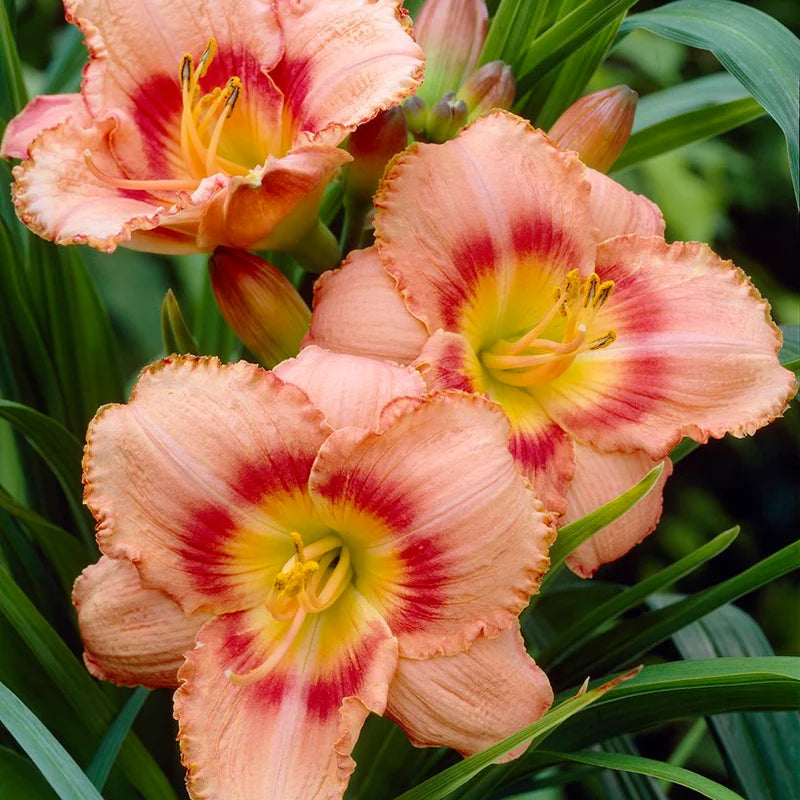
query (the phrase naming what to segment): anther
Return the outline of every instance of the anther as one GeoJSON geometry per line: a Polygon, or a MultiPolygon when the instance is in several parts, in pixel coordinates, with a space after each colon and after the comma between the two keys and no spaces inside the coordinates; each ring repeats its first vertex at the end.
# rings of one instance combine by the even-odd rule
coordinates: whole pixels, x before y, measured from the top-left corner
{"type": "Polygon", "coordinates": [[[591,342],[589,346],[590,351],[604,348],[610,345],[616,340],[617,336],[615,330],[610,330],[606,335],[591,342]]]}
{"type": "Polygon", "coordinates": [[[596,296],[593,302],[593,307],[597,309],[601,308],[611,294],[614,288],[614,281],[605,281],[599,285],[596,296]]]}
{"type": "Polygon", "coordinates": [[[193,57],[189,54],[185,54],[182,60],[180,74],[180,81],[182,89],[188,90],[191,84],[193,72],[193,57]]]}
{"type": "Polygon", "coordinates": [[[583,306],[587,308],[594,299],[596,295],[599,283],[599,278],[596,273],[593,273],[587,281],[585,287],[585,294],[583,306]]]}

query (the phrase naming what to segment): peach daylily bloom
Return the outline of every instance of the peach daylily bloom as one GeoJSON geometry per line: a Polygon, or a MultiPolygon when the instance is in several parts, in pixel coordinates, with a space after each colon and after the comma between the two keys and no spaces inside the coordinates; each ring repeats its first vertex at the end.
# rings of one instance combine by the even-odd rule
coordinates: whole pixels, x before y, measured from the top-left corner
{"type": "Polygon", "coordinates": [[[547,551],[554,534],[550,519],[515,465],[507,447],[509,427],[501,408],[486,399],[459,392],[426,393],[421,375],[411,368],[309,348],[269,373],[248,363],[222,365],[213,358],[172,357],[145,369],[127,405],[104,406],[90,425],[85,460],[85,500],[98,521],[97,540],[104,555],[77,580],[74,593],[89,668],[97,675],[126,684],[180,685],[174,699],[181,750],[191,797],[251,800],[342,797],[354,764],[349,755],[368,712],[389,714],[420,745],[449,745],[468,755],[538,718],[553,700],[548,680],[525,651],[517,619],[548,565],[547,551]]]}
{"type": "MultiPolygon", "coordinates": [[[[376,197],[376,247],[355,253],[342,268],[318,281],[308,342],[335,350],[417,364],[432,390],[448,387],[485,394],[502,404],[513,422],[513,454],[547,507],[572,521],[627,489],[687,435],[702,443],[713,437],[750,434],[782,413],[797,387],[793,374],[779,366],[780,333],[769,317],[769,307],[741,271],[700,243],[665,243],[661,213],[653,204],[585,165],[519,118],[499,110],[467,127],[458,138],[442,145],[413,145],[389,167],[376,197]]],[[[582,545],[569,560],[577,573],[590,576],[600,564],[618,558],[654,529],[661,512],[661,486],[671,466],[669,460],[660,484],[632,511],[582,545]]]]}
{"type": "Polygon", "coordinates": [[[349,156],[337,147],[354,128],[413,92],[421,80],[423,53],[406,31],[399,0],[231,0],[202,6],[155,0],[107,5],[94,0],[65,0],[67,19],[82,29],[90,55],[80,94],[37,97],[8,125],[0,150],[4,156],[25,159],[15,170],[14,201],[21,220],[38,234],[59,244],[83,243],[110,252],[120,243],[136,249],[167,253],[210,251],[217,245],[254,249],[290,249],[330,238],[317,221],[318,202],[328,181],[349,156]]]}

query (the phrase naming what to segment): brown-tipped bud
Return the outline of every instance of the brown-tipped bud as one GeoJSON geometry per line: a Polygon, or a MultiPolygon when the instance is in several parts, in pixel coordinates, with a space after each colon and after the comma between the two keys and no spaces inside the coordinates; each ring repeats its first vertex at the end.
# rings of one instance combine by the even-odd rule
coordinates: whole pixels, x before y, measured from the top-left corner
{"type": "Polygon", "coordinates": [[[408,130],[415,135],[423,133],[427,129],[428,115],[428,109],[427,104],[423,98],[416,94],[403,101],[402,106],[407,122],[408,130]]]}
{"type": "Polygon", "coordinates": [[[416,39],[425,52],[426,61],[424,82],[419,92],[429,105],[435,103],[446,91],[458,89],[475,68],[486,37],[488,26],[488,11],[484,0],[425,0],[415,21],[414,30],[416,39]]]}
{"type": "Polygon", "coordinates": [[[432,108],[428,118],[427,138],[433,143],[442,143],[456,136],[459,131],[466,123],[468,119],[468,109],[465,102],[456,98],[454,91],[448,91],[432,108]]]}
{"type": "Polygon", "coordinates": [[[270,368],[283,360],[297,355],[303,338],[308,331],[310,323],[310,310],[288,279],[275,267],[262,259],[245,251],[222,247],[214,251],[209,263],[211,282],[216,300],[223,317],[243,342],[265,367],[270,368]]]}
{"type": "Polygon", "coordinates": [[[408,142],[408,128],[404,112],[398,105],[380,113],[370,121],[359,126],[350,136],[347,148],[354,160],[345,167],[345,194],[355,200],[369,200],[375,192],[389,160],[397,153],[405,149],[408,142]]]}
{"type": "Polygon", "coordinates": [[[469,110],[469,119],[472,120],[482,115],[493,108],[510,108],[515,98],[516,85],[511,66],[500,60],[496,60],[483,65],[471,75],[458,93],[459,98],[464,100],[469,110]]]}
{"type": "Polygon", "coordinates": [[[549,131],[550,137],[563,149],[576,151],[584,164],[601,172],[607,172],[622,152],[630,136],[638,100],[638,94],[627,86],[620,85],[587,95],[577,101],[562,114],[549,131]]]}

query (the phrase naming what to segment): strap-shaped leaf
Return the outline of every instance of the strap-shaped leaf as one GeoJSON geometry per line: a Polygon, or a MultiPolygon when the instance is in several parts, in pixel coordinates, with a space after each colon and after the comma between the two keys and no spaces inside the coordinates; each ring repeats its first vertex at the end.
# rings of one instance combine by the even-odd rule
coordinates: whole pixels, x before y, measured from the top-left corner
{"type": "Polygon", "coordinates": [[[545,670],[561,662],[584,642],[587,636],[604,624],[612,621],[628,610],[640,604],[648,597],[656,592],[662,591],[721,553],[731,544],[738,534],[740,528],[736,527],[721,534],[685,557],[643,580],[582,615],[577,623],[568,627],[547,648],[536,656],[537,663],[545,670]]]}
{"type": "Polygon", "coordinates": [[[620,30],[623,34],[637,28],[643,28],[653,33],[695,47],[710,50],[725,68],[740,81],[780,126],[786,137],[790,168],[796,200],[800,206],[800,136],[797,125],[800,108],[797,87],[800,76],[800,42],[784,25],[758,9],[728,0],[679,0],[661,7],[631,16],[623,22],[620,30]]]}
{"type": "Polygon", "coordinates": [[[660,761],[630,754],[606,752],[590,752],[583,751],[576,753],[566,753],[544,752],[540,755],[558,761],[582,764],[609,769],[635,773],[661,779],[692,789],[700,794],[713,800],[743,800],[741,796],[718,783],[689,770],[660,761]]]}
{"type": "Polygon", "coordinates": [[[548,6],[547,2],[530,2],[530,0],[501,0],[488,32],[479,60],[480,65],[499,59],[513,65],[519,63],[531,40],[538,34],[548,6]]]}
{"type": "Polygon", "coordinates": [[[12,798],[16,800],[53,800],[58,797],[52,790],[42,775],[29,759],[6,747],[0,747],[0,796],[12,798]]]}
{"type": "MultiPolygon", "coordinates": [[[[63,641],[14,582],[6,570],[0,567],[0,612],[7,618],[64,695],[73,708],[83,736],[102,737],[115,718],[115,710],[107,696],[103,693],[63,641]]],[[[166,778],[152,757],[132,732],[123,744],[119,757],[119,764],[128,779],[147,800],[175,800],[175,794],[166,778]]]]}
{"type": "Polygon", "coordinates": [[[1,3],[0,8],[0,130],[4,129],[7,123],[22,107],[26,103],[27,96],[19,57],[13,36],[6,3],[1,3]]]}
{"type": "Polygon", "coordinates": [[[102,800],[101,796],[80,768],[61,745],[31,711],[4,685],[0,682],[0,721],[37,766],[51,786],[62,800],[102,800]]]}

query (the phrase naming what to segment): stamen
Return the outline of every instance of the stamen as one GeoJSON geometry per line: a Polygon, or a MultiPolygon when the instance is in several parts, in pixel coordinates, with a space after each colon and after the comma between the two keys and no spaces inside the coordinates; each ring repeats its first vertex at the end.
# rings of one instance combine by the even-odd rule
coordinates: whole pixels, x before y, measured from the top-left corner
{"type": "Polygon", "coordinates": [[[87,149],[84,152],[84,160],[88,169],[95,177],[106,185],[121,189],[140,190],[152,192],[165,191],[192,191],[197,188],[197,181],[174,179],[154,180],[134,180],[117,177],[102,170],[94,163],[91,150],[87,149]]]}
{"type": "Polygon", "coordinates": [[[218,119],[210,140],[206,157],[205,165],[207,174],[212,174],[215,170],[216,153],[224,125],[226,121],[231,115],[241,92],[242,85],[239,77],[232,77],[227,83],[225,89],[222,94],[226,99],[225,105],[226,107],[218,119]]]}
{"type": "Polygon", "coordinates": [[[614,281],[607,281],[600,284],[596,297],[593,303],[593,307],[597,309],[601,308],[609,298],[614,288],[614,281]]]}
{"type": "Polygon", "coordinates": [[[225,671],[226,677],[237,686],[245,686],[265,678],[280,662],[286,654],[296,639],[307,616],[307,612],[301,607],[294,616],[288,630],[280,640],[277,646],[266,661],[258,667],[243,674],[234,673],[230,670],[225,671]]]}
{"type": "Polygon", "coordinates": [[[589,304],[593,301],[596,295],[599,283],[599,276],[594,272],[587,281],[585,289],[584,308],[588,308],[589,304]]]}
{"type": "Polygon", "coordinates": [[[589,350],[595,350],[604,348],[612,344],[616,340],[617,336],[616,332],[614,330],[610,330],[605,336],[595,340],[590,343],[589,350]]]}

